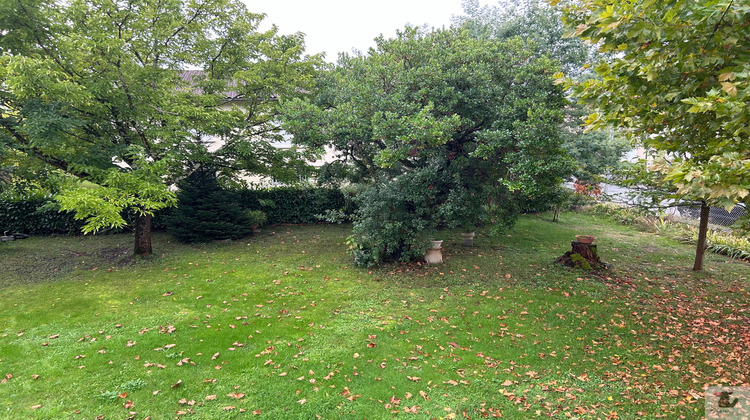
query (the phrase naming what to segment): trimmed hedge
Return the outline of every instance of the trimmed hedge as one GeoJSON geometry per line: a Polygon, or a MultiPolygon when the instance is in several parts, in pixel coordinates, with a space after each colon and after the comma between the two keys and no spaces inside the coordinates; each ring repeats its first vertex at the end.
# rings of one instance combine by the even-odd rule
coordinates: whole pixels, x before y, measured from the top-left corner
{"type": "MultiPolygon", "coordinates": [[[[351,215],[350,203],[342,191],[335,189],[303,189],[287,187],[282,187],[265,190],[246,190],[232,191],[233,198],[246,210],[261,210],[267,214],[269,224],[309,224],[321,222],[316,215],[326,213],[326,210],[342,210],[351,215]]],[[[0,233],[7,231],[37,235],[80,234],[84,222],[74,219],[74,213],[60,212],[54,200],[49,196],[15,197],[0,196],[0,233]]],[[[165,230],[165,218],[173,209],[166,209],[156,214],[152,222],[153,230],[165,230]]],[[[125,214],[125,219],[130,223],[133,219],[133,214],[125,214]]]]}
{"type": "Polygon", "coordinates": [[[50,196],[37,196],[35,197],[0,197],[0,232],[5,231],[35,235],[72,234],[80,234],[84,221],[75,220],[73,213],[58,211],[58,207],[50,196]]]}
{"type": "MultiPolygon", "coordinates": [[[[16,197],[0,196],[0,233],[5,231],[35,235],[76,235],[80,234],[85,221],[74,219],[74,212],[60,212],[58,203],[50,196],[38,196],[16,197]]],[[[172,210],[171,208],[157,212],[152,221],[152,231],[166,230],[165,218],[172,210]]],[[[135,213],[128,210],[123,216],[130,227],[134,225],[135,213]]],[[[99,232],[100,234],[119,233],[130,229],[125,228],[121,229],[106,229],[99,232]]]]}
{"type": "Polygon", "coordinates": [[[323,214],[328,210],[346,210],[349,204],[343,192],[337,189],[327,189],[323,188],[311,189],[304,189],[289,187],[281,187],[263,190],[245,190],[233,191],[242,207],[249,210],[260,210],[266,213],[269,224],[281,224],[285,223],[296,224],[309,224],[321,222],[316,215],[323,214]]]}

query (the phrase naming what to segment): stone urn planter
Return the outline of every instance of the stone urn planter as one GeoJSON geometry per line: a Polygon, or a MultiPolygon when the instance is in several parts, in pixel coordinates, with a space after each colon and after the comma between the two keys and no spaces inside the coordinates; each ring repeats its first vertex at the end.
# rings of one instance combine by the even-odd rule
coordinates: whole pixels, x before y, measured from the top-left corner
{"type": "Polygon", "coordinates": [[[443,240],[438,241],[436,240],[431,241],[432,247],[428,249],[425,255],[425,262],[429,264],[438,264],[443,263],[442,253],[441,248],[443,240]]]}
{"type": "Polygon", "coordinates": [[[473,246],[474,242],[475,232],[464,232],[466,233],[461,233],[462,241],[462,245],[467,246],[473,246]]]}

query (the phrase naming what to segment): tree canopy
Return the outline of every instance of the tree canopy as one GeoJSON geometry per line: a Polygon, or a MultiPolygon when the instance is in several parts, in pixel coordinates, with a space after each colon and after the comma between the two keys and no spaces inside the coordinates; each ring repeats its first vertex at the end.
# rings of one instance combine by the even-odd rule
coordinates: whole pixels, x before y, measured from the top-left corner
{"type": "MultiPolygon", "coordinates": [[[[746,47],[750,41],[750,4],[730,0],[704,1],[671,0],[667,1],[621,2],[594,0],[583,3],[571,1],[550,1],[562,10],[572,34],[598,46],[601,52],[614,54],[594,67],[599,78],[580,83],[567,79],[567,83],[579,98],[595,110],[586,121],[590,127],[616,126],[624,129],[647,148],[668,153],[667,157],[652,168],[665,173],[665,179],[674,183],[681,195],[705,201],[704,207],[709,204],[731,206],[740,201],[748,202],[750,187],[750,129],[747,123],[750,116],[748,80],[750,76],[750,50],[746,47]]],[[[698,253],[695,268],[702,268],[702,252],[698,253]]]]}
{"type": "MultiPolygon", "coordinates": [[[[578,38],[565,36],[566,30],[561,20],[561,12],[553,8],[544,0],[501,1],[499,5],[480,5],[478,0],[463,0],[464,14],[454,17],[454,22],[469,31],[470,36],[479,39],[505,41],[515,38],[521,38],[538,55],[545,55],[560,63],[564,73],[577,79],[584,79],[592,76],[588,65],[595,60],[595,49],[578,38]]],[[[581,127],[580,117],[585,114],[580,106],[566,106],[566,115],[562,134],[566,149],[576,162],[572,172],[574,177],[584,183],[599,182],[602,177],[620,166],[623,154],[632,148],[629,141],[614,130],[585,132],[581,127]]]]}
{"type": "Polygon", "coordinates": [[[591,47],[576,38],[565,37],[565,29],[560,19],[560,12],[551,7],[543,0],[524,0],[516,1],[502,0],[496,5],[480,5],[479,0],[462,0],[463,15],[454,16],[454,23],[468,30],[472,37],[479,39],[507,40],[516,37],[523,39],[539,55],[545,54],[560,62],[566,74],[580,74],[587,70],[583,67],[589,60],[593,52],[591,47]]]}
{"type": "Polygon", "coordinates": [[[279,156],[270,143],[281,136],[276,121],[278,98],[299,95],[308,87],[317,60],[304,56],[302,34],[279,36],[275,27],[263,33],[257,30],[263,15],[250,13],[242,2],[234,0],[126,0],[75,0],[68,2],[50,2],[38,0],[2,0],[0,10],[0,146],[34,157],[98,187],[69,189],[58,197],[63,209],[75,211],[79,217],[87,219],[85,231],[90,232],[105,226],[123,226],[122,210],[133,209],[139,216],[136,231],[136,254],[151,253],[147,224],[153,211],[176,204],[173,192],[167,187],[202,163],[213,162],[226,169],[276,170],[292,157],[279,156]],[[217,150],[209,150],[208,137],[221,138],[224,145],[217,150]],[[187,69],[201,69],[190,77],[183,77],[187,69]],[[230,99],[239,106],[223,106],[230,99]]]}
{"type": "Polygon", "coordinates": [[[323,178],[329,175],[364,183],[383,194],[362,194],[363,200],[390,200],[385,203],[362,203],[359,223],[354,226],[362,245],[376,243],[373,261],[413,258],[423,252],[424,237],[441,225],[472,227],[483,220],[486,210],[498,229],[512,225],[515,216],[523,206],[536,206],[569,172],[565,153],[560,144],[559,130],[565,98],[561,89],[553,85],[551,77],[556,68],[549,58],[536,55],[519,39],[504,42],[474,39],[463,29],[425,31],[408,26],[393,39],[377,38],[375,47],[366,54],[342,55],[336,66],[321,78],[315,101],[296,100],[285,103],[284,127],[294,135],[295,141],[313,148],[334,147],[340,159],[323,169],[323,178]],[[397,236],[380,242],[374,230],[397,236]],[[407,223],[413,216],[421,223],[407,223]]]}

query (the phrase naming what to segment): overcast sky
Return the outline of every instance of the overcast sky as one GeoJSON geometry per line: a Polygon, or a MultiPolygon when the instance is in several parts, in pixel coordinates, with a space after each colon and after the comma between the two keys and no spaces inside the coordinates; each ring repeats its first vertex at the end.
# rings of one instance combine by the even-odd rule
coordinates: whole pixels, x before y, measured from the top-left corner
{"type": "MultiPolygon", "coordinates": [[[[453,15],[462,14],[461,0],[380,0],[376,1],[350,0],[244,0],[251,12],[262,12],[267,14],[264,25],[276,24],[282,33],[304,32],[307,52],[311,54],[325,52],[327,61],[335,61],[339,52],[351,52],[353,48],[365,52],[374,45],[373,39],[381,33],[388,37],[394,36],[396,29],[404,27],[407,23],[418,26],[426,24],[431,27],[449,26],[453,15]]],[[[493,4],[496,2],[483,0],[481,4],[493,4]]]]}

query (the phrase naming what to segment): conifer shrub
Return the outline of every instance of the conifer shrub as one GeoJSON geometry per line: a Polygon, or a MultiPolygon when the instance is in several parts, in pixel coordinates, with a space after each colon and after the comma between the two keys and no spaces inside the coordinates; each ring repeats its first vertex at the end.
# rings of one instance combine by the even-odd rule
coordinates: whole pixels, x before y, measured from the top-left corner
{"type": "Polygon", "coordinates": [[[216,171],[208,168],[201,168],[178,183],[179,192],[177,194],[178,204],[167,221],[168,232],[178,240],[185,243],[206,242],[213,240],[236,239],[249,235],[252,229],[253,220],[245,209],[235,200],[234,195],[220,186],[217,179],[216,171]]]}

